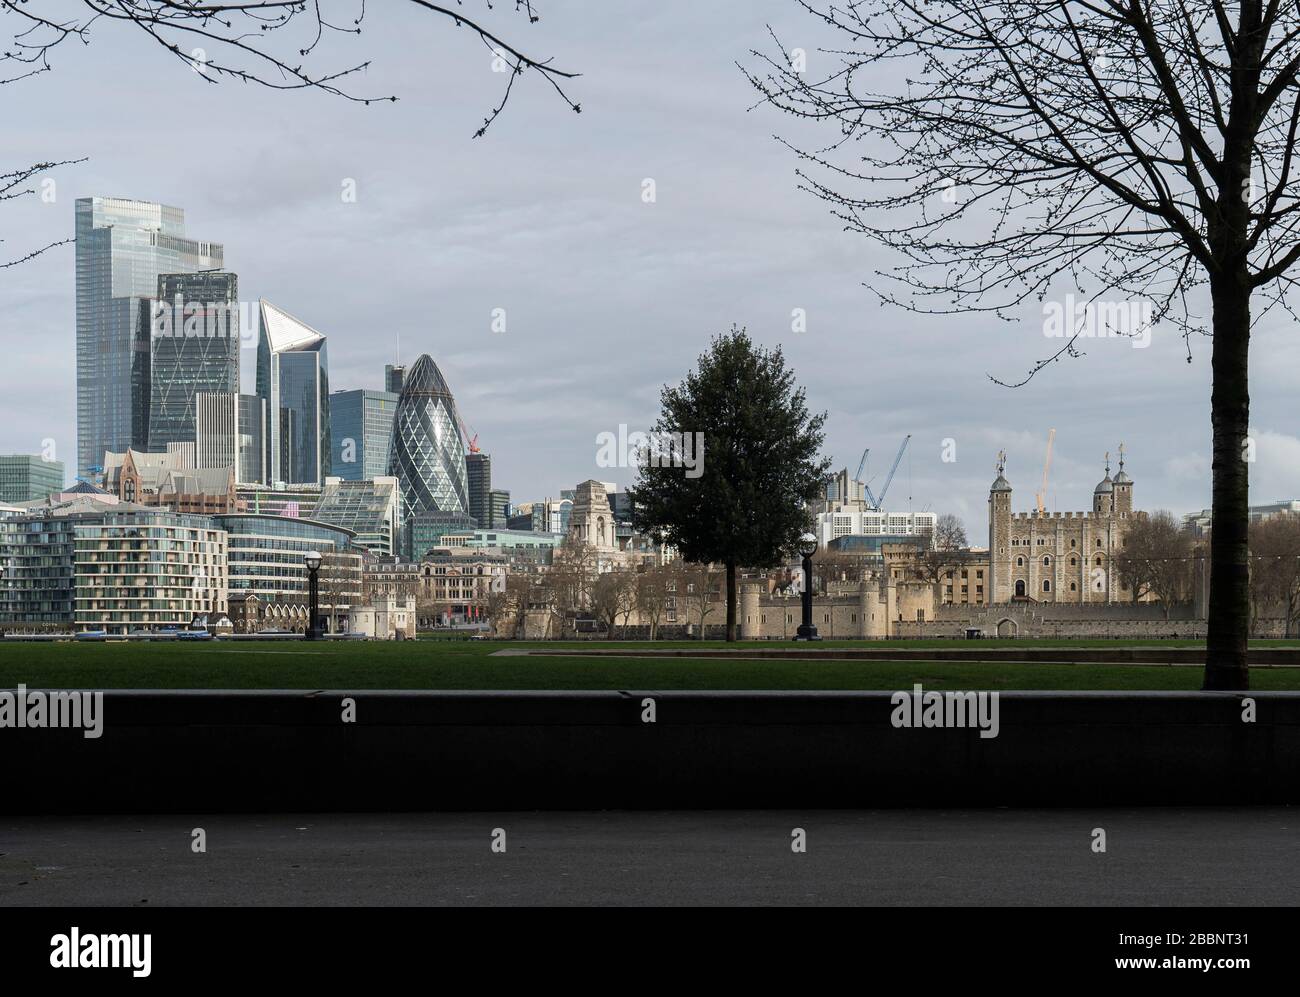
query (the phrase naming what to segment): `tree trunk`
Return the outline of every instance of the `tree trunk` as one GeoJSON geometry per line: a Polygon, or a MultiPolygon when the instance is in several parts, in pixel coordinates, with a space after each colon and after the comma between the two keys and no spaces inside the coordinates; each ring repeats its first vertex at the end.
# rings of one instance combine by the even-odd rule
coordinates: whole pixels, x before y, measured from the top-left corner
{"type": "Polygon", "coordinates": [[[1206,667],[1203,688],[1207,690],[1248,690],[1247,641],[1251,611],[1248,562],[1248,528],[1249,516],[1247,442],[1249,419],[1248,359],[1250,323],[1249,288],[1244,278],[1233,275],[1212,280],[1213,314],[1212,400],[1213,470],[1210,584],[1206,667]]]}
{"type": "Polygon", "coordinates": [[[726,568],[727,607],[726,630],[726,641],[731,642],[737,641],[737,603],[736,580],[736,564],[731,561],[727,561],[726,568]]]}

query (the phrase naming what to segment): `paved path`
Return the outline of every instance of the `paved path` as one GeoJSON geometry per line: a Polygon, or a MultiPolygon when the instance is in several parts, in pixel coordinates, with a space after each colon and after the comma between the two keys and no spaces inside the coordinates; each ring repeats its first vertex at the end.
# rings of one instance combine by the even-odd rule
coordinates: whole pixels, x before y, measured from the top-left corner
{"type": "Polygon", "coordinates": [[[833,904],[1300,905],[1300,810],[1283,808],[1218,809],[1191,810],[992,811],[650,812],[189,816],[38,818],[0,817],[0,905],[347,904],[833,904]],[[192,828],[207,830],[207,854],[191,851],[192,828]],[[494,854],[490,848],[494,827],[506,830],[506,853],[494,854]],[[791,829],[807,832],[807,853],[791,852],[791,829]],[[1107,853],[1092,852],[1092,831],[1099,826],[1107,833],[1107,853]]]}

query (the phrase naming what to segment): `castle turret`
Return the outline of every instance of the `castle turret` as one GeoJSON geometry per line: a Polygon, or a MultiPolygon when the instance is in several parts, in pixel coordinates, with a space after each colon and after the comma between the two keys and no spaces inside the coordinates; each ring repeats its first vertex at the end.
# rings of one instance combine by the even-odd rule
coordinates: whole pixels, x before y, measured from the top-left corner
{"type": "Polygon", "coordinates": [[[1010,537],[1012,488],[1004,475],[1006,460],[1005,451],[1000,451],[996,465],[997,476],[990,488],[989,499],[989,549],[992,567],[990,585],[990,602],[1007,601],[1011,591],[1009,559],[1006,555],[1010,537]]]}
{"type": "Polygon", "coordinates": [[[761,639],[763,635],[762,622],[761,598],[763,586],[757,582],[742,582],[740,586],[740,636],[742,640],[750,640],[761,639]]]}
{"type": "Polygon", "coordinates": [[[1114,483],[1110,475],[1109,451],[1106,455],[1105,474],[1103,479],[1094,490],[1094,513],[1099,516],[1108,516],[1112,513],[1114,498],[1114,483]]]}
{"type": "Polygon", "coordinates": [[[1122,442],[1119,447],[1119,469],[1113,480],[1114,493],[1113,504],[1114,512],[1125,519],[1132,513],[1133,507],[1132,493],[1133,481],[1124,469],[1124,446],[1122,442]]]}

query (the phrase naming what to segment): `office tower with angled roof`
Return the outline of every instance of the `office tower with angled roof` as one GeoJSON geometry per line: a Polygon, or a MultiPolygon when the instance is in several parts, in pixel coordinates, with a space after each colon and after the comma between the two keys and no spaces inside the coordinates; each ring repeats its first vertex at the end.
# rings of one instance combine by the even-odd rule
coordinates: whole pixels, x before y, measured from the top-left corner
{"type": "Polygon", "coordinates": [[[200,393],[238,394],[240,381],[238,285],[236,274],[221,271],[163,275],[158,280],[157,299],[141,310],[141,320],[150,322],[150,368],[148,451],[164,451],[170,443],[196,441],[197,397],[200,393]]]}
{"type": "Polygon", "coordinates": [[[325,336],[263,298],[259,304],[260,329],[257,360],[256,392],[267,404],[267,464],[271,481],[298,485],[321,484],[330,471],[331,451],[330,439],[328,365],[325,336]]]}
{"type": "Polygon", "coordinates": [[[399,479],[403,520],[408,521],[417,514],[433,512],[468,514],[469,504],[465,449],[454,399],[440,370],[428,355],[422,355],[407,372],[397,406],[390,452],[389,474],[399,479]]]}
{"type": "Polygon", "coordinates": [[[76,281],[77,474],[89,478],[101,464],[106,451],[122,452],[133,446],[146,447],[148,429],[149,352],[148,325],[140,323],[141,299],[156,296],[160,274],[219,269],[223,266],[223,246],[185,237],[183,209],[128,198],[86,197],[75,201],[76,281]]]}

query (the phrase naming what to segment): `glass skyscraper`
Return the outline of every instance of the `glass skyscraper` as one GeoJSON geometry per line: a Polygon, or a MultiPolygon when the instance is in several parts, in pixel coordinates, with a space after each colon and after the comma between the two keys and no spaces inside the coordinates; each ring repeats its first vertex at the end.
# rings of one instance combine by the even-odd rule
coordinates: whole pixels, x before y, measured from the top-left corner
{"type": "Polygon", "coordinates": [[[406,374],[395,417],[388,472],[400,482],[403,521],[408,521],[418,513],[435,512],[468,514],[469,501],[465,451],[454,399],[442,374],[428,354],[420,356],[406,374]]]}
{"type": "Polygon", "coordinates": [[[328,372],[326,337],[262,298],[259,309],[261,327],[258,345],[256,387],[257,395],[267,401],[267,417],[270,431],[267,435],[268,464],[271,481],[292,484],[321,484],[330,473],[331,452],[330,437],[328,372]]]}
{"type": "Polygon", "coordinates": [[[480,528],[490,529],[495,525],[492,521],[490,499],[492,489],[491,484],[491,459],[488,454],[480,452],[470,452],[465,457],[467,473],[468,505],[468,512],[480,528]]]}
{"type": "Polygon", "coordinates": [[[223,246],[185,238],[183,209],[124,198],[89,197],[75,201],[76,273],[77,429],[77,474],[88,477],[102,464],[105,451],[122,452],[129,447],[146,448],[148,428],[149,344],[140,321],[141,299],[157,295],[159,275],[222,268],[223,246]]]}
{"type": "Polygon", "coordinates": [[[394,365],[385,365],[385,391],[395,394],[400,394],[402,389],[406,370],[405,365],[398,364],[394,365]]]}
{"type": "Polygon", "coordinates": [[[201,392],[239,394],[240,356],[237,276],[223,271],[189,274],[167,274],[159,277],[157,299],[141,311],[141,319],[151,325],[148,450],[162,453],[170,443],[196,441],[196,395],[201,392]]]}
{"type": "Polygon", "coordinates": [[[365,480],[387,475],[392,431],[399,395],[395,393],[365,389],[335,391],[331,396],[329,412],[332,450],[331,475],[347,480],[365,480]]]}

